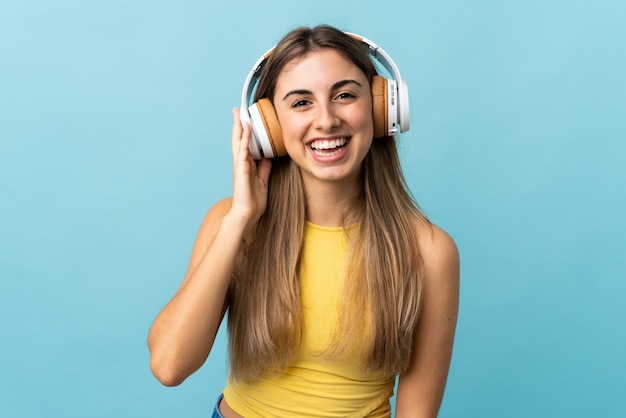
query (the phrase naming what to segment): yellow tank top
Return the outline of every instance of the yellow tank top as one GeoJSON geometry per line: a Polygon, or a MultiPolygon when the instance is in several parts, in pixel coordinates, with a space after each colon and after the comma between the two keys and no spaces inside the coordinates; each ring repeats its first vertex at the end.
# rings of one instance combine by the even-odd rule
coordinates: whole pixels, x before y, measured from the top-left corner
{"type": "Polygon", "coordinates": [[[372,418],[389,417],[391,412],[389,398],[393,395],[394,377],[362,370],[358,348],[355,353],[339,360],[327,360],[318,354],[326,348],[336,325],[339,299],[344,273],[344,264],[348,248],[347,238],[343,228],[329,228],[307,223],[299,273],[303,314],[303,337],[301,349],[294,362],[283,373],[276,376],[267,376],[251,383],[236,383],[229,380],[224,391],[225,400],[233,409],[246,418],[265,417],[368,417],[372,418]]]}

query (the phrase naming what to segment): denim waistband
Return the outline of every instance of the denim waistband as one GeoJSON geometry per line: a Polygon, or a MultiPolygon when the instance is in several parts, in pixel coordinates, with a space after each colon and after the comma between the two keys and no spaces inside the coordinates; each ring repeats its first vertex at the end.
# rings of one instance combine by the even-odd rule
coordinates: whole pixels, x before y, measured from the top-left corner
{"type": "Polygon", "coordinates": [[[223,394],[220,394],[218,398],[217,399],[213,412],[212,417],[210,418],[224,418],[219,409],[219,405],[221,401],[223,398],[223,394]]]}

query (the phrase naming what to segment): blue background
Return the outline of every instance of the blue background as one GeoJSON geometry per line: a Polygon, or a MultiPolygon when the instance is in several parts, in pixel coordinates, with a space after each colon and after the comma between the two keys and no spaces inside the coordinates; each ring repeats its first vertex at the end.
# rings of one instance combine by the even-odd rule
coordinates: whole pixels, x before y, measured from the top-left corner
{"type": "Polygon", "coordinates": [[[421,1],[417,0],[353,1],[81,1],[0,2],[0,417],[207,417],[227,375],[224,331],[205,366],[178,388],[164,388],[150,375],[146,336],[154,317],[175,291],[184,274],[197,228],[211,203],[231,193],[230,147],[231,108],[239,105],[242,83],[253,62],[287,31],[300,24],[329,23],[372,39],[393,56],[410,88],[412,129],[401,137],[402,160],[412,189],[427,214],[456,238],[462,257],[462,295],[456,345],[441,417],[626,417],[625,313],[626,194],[624,190],[626,145],[626,3],[619,1],[421,1]]]}

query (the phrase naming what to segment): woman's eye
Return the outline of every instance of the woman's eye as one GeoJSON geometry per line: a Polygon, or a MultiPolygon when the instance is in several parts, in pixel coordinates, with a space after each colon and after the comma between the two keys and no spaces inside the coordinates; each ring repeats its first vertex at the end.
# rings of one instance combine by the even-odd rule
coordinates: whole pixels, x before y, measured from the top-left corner
{"type": "Polygon", "coordinates": [[[347,99],[351,99],[357,97],[353,94],[348,92],[342,92],[336,97],[339,99],[345,100],[347,99]]]}
{"type": "Polygon", "coordinates": [[[306,106],[309,102],[307,100],[303,99],[297,101],[292,104],[292,107],[299,107],[306,106]]]}

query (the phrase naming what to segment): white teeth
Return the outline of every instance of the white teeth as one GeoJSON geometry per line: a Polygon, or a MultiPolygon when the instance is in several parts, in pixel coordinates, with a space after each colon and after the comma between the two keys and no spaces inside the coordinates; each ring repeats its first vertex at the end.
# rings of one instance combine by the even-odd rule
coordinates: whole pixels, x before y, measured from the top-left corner
{"type": "Polygon", "coordinates": [[[341,148],[337,148],[330,152],[326,151],[326,152],[314,148],[313,151],[316,155],[327,157],[335,155],[341,152],[341,148]]]}
{"type": "Polygon", "coordinates": [[[311,147],[315,150],[326,150],[335,149],[344,145],[348,142],[346,138],[337,138],[339,139],[327,140],[316,140],[311,143],[311,147]]]}

